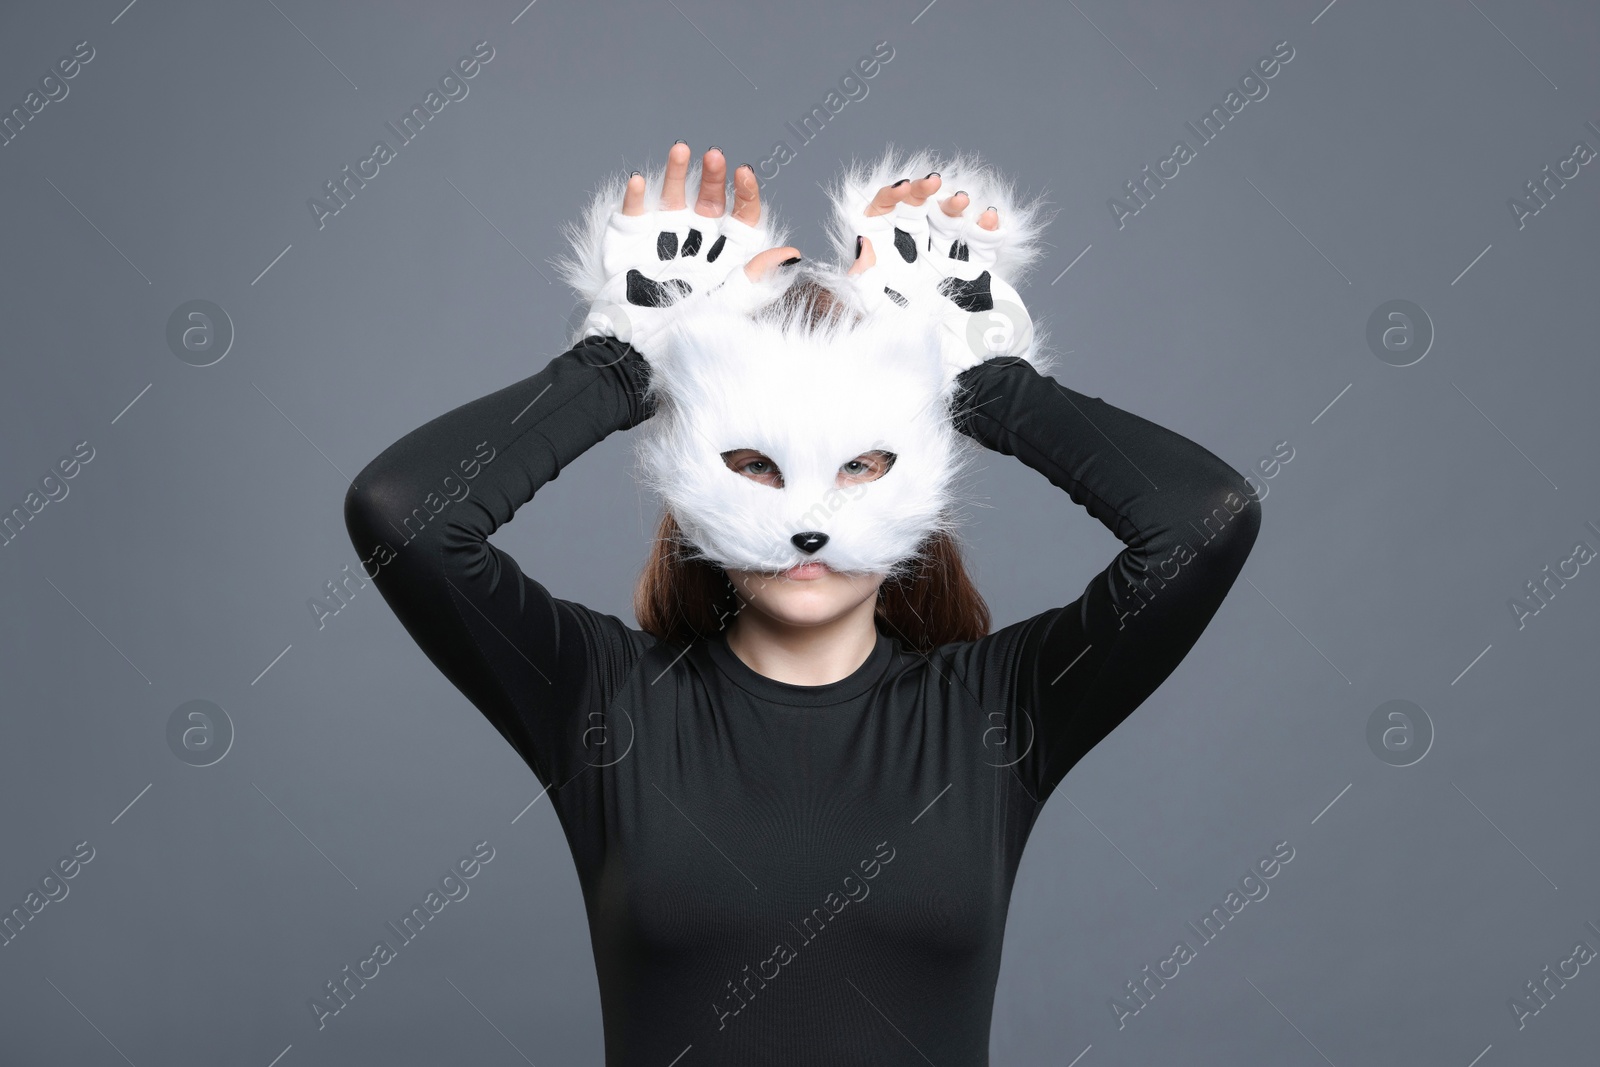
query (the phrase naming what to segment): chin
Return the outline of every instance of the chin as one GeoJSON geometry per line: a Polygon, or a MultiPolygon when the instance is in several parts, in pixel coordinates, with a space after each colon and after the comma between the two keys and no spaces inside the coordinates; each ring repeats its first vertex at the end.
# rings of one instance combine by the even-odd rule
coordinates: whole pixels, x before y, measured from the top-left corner
{"type": "Polygon", "coordinates": [[[830,571],[817,578],[797,579],[749,571],[732,571],[735,582],[747,604],[747,610],[756,610],[769,617],[791,625],[820,625],[833,621],[858,607],[863,601],[875,599],[882,580],[881,576],[830,571]]]}

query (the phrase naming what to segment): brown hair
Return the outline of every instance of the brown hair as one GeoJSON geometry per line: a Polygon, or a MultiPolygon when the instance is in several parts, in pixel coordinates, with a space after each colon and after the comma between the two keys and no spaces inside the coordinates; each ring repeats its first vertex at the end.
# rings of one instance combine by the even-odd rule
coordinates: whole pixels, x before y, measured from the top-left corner
{"type": "MultiPolygon", "coordinates": [[[[874,615],[884,630],[910,650],[928,652],[942,644],[977,639],[988,634],[992,619],[987,605],[965,570],[959,545],[950,533],[940,530],[928,536],[912,559],[881,583],[874,615]]],[[[664,513],[634,592],[634,610],[641,628],[661,640],[687,644],[699,637],[709,637],[725,627],[742,607],[733,584],[721,567],[695,555],[670,511],[664,513]]],[[[788,288],[781,300],[801,303],[813,324],[846,314],[844,307],[829,289],[813,279],[802,278],[788,288]]]]}

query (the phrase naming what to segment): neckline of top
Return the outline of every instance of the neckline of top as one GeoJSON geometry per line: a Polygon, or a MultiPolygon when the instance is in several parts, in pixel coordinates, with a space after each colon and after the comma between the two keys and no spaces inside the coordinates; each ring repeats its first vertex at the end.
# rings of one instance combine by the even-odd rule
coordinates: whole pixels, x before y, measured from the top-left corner
{"type": "Polygon", "coordinates": [[[893,641],[875,627],[876,643],[864,662],[849,675],[836,681],[819,685],[803,685],[780,681],[761,674],[745,663],[727,644],[727,630],[721,631],[707,644],[712,660],[725,676],[747,692],[765,701],[787,705],[817,707],[841,704],[858,696],[877,682],[884,673],[893,655],[893,641]]]}

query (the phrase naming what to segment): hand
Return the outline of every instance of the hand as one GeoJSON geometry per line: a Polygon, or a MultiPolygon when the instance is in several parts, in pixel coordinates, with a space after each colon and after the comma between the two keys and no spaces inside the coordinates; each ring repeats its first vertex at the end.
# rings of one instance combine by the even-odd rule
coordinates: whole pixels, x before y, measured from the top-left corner
{"type": "Polygon", "coordinates": [[[600,269],[606,280],[595,297],[582,328],[582,336],[610,336],[630,344],[649,358],[659,355],[666,331],[698,302],[708,301],[749,313],[779,295],[784,283],[778,265],[800,257],[794,246],[768,247],[771,235],[762,215],[759,190],[754,170],[747,165],[734,171],[734,209],[726,215],[726,157],[713,147],[703,154],[699,194],[693,210],[686,205],[685,188],[692,152],[687,144],[677,143],[669,151],[658,207],[647,209],[645,176],[635,173],[627,182],[620,211],[612,213],[599,240],[600,269]]]}
{"type": "Polygon", "coordinates": [[[943,179],[937,173],[881,187],[857,220],[860,240],[856,258],[848,273],[869,313],[884,313],[889,306],[939,315],[946,327],[941,353],[949,380],[968,367],[999,356],[1030,358],[1034,344],[1033,322],[1016,289],[992,271],[1009,237],[994,207],[975,214],[969,210],[971,199],[965,190],[933,203],[943,179]]]}

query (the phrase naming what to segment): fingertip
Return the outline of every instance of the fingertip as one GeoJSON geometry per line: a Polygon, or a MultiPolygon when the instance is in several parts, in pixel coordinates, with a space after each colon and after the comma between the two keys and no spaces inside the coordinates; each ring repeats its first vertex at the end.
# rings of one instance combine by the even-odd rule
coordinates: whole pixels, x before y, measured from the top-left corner
{"type": "Polygon", "coordinates": [[[799,258],[799,250],[791,246],[767,249],[757,254],[746,264],[745,271],[746,277],[753,281],[758,281],[765,277],[776,267],[788,265],[799,258]]]}
{"type": "Polygon", "coordinates": [[[859,274],[876,265],[876,255],[873,249],[871,239],[862,235],[857,235],[856,258],[847,274],[852,275],[859,274]]]}
{"type": "Polygon", "coordinates": [[[634,170],[626,181],[621,214],[632,216],[642,214],[646,187],[646,181],[641,172],[634,170]]]}

